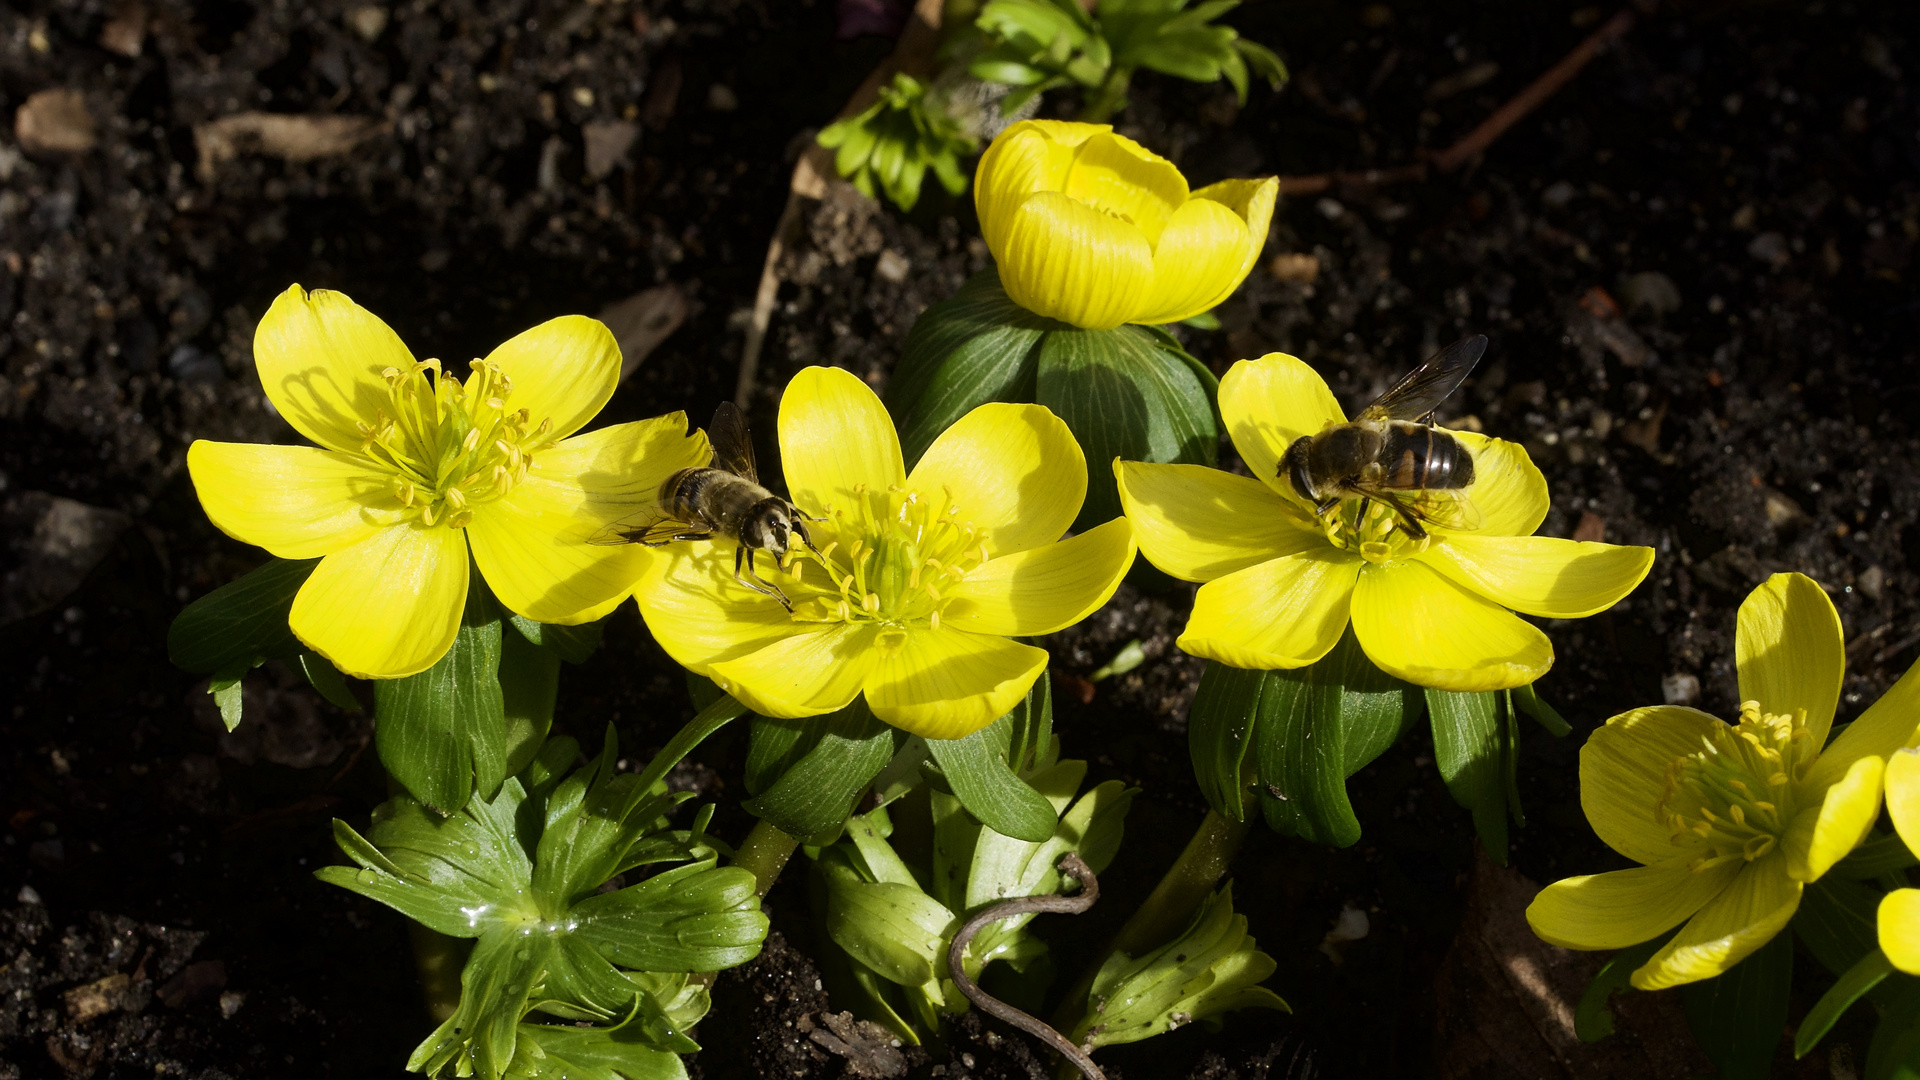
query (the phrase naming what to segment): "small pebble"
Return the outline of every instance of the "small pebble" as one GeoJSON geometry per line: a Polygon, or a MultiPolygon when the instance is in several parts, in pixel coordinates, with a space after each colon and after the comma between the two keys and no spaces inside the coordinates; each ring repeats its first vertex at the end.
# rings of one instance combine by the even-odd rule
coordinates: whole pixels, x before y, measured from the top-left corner
{"type": "Polygon", "coordinates": [[[30,905],[40,905],[44,903],[40,894],[30,885],[23,885],[19,890],[16,898],[19,903],[30,905]]]}
{"type": "Polygon", "coordinates": [[[737,110],[740,104],[737,95],[728,85],[716,83],[709,86],[707,101],[708,109],[719,112],[729,112],[737,110]]]}
{"type": "Polygon", "coordinates": [[[1696,700],[1700,691],[1700,683],[1698,678],[1692,674],[1678,673],[1663,678],[1661,685],[1665,703],[1671,705],[1686,705],[1696,700]]]}
{"type": "Polygon", "coordinates": [[[1770,231],[1759,234],[1748,244],[1747,251],[1750,256],[1760,261],[1769,263],[1777,268],[1785,266],[1791,255],[1787,239],[1779,232],[1770,231]]]}
{"type": "Polygon", "coordinates": [[[245,1002],[246,994],[240,991],[224,991],[219,998],[219,1007],[223,1017],[230,1018],[238,1012],[245,1002]]]}
{"type": "Polygon", "coordinates": [[[1879,601],[1883,597],[1886,578],[1886,574],[1883,568],[1876,564],[1866,569],[1856,581],[1856,586],[1862,594],[1874,601],[1879,601]]]}
{"type": "Polygon", "coordinates": [[[1622,298],[1630,309],[1645,308],[1662,315],[1669,314],[1679,309],[1681,305],[1681,293],[1671,277],[1657,271],[1644,271],[1632,275],[1623,283],[1621,291],[1622,298]]]}
{"type": "Polygon", "coordinates": [[[1577,190],[1573,184],[1565,180],[1561,180],[1554,183],[1544,190],[1541,197],[1543,202],[1550,207],[1558,209],[1564,207],[1572,201],[1578,194],[1577,190]]]}
{"type": "Polygon", "coordinates": [[[877,276],[889,282],[897,284],[905,281],[911,269],[911,262],[903,255],[893,250],[889,249],[881,252],[876,265],[875,272],[877,276]]]}

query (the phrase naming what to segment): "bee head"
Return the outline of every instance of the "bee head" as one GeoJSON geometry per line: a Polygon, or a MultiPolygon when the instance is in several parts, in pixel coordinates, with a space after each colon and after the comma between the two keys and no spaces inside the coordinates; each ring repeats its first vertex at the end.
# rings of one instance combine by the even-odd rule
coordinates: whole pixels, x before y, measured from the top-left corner
{"type": "Polygon", "coordinates": [[[792,527],[790,509],[777,499],[766,499],[751,511],[743,537],[752,546],[764,550],[777,557],[784,556],[787,550],[792,527]]]}

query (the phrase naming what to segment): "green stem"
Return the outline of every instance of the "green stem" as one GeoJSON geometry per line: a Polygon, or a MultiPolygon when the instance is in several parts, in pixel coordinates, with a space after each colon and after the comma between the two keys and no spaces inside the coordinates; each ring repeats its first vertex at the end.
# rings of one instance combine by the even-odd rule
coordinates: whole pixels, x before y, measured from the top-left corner
{"type": "Polygon", "coordinates": [[[1071,1030],[1080,1020],[1097,972],[1108,953],[1118,950],[1134,958],[1170,942],[1178,936],[1226,872],[1251,828],[1249,822],[1233,821],[1210,809],[1177,861],[1168,869],[1147,899],[1134,911],[1106,951],[1098,955],[1063,1001],[1055,1018],[1058,1030],[1071,1030]]]}
{"type": "Polygon", "coordinates": [[[662,779],[702,741],[747,711],[745,706],[729,695],[723,695],[688,722],[653,759],[639,775],[638,791],[645,792],[662,779]]]}
{"type": "Polygon", "coordinates": [[[419,923],[408,920],[408,929],[424,1000],[431,1018],[437,1023],[444,1022],[455,1013],[461,997],[461,974],[473,944],[473,940],[452,937],[435,931],[419,923]]]}
{"type": "Polygon", "coordinates": [[[1092,97],[1087,100],[1077,120],[1086,123],[1106,123],[1125,103],[1133,69],[1116,65],[1111,67],[1092,97]]]}
{"type": "Polygon", "coordinates": [[[732,864],[749,869],[756,877],[758,894],[763,897],[770,891],[798,844],[798,840],[765,819],[760,819],[737,850],[732,864]]]}

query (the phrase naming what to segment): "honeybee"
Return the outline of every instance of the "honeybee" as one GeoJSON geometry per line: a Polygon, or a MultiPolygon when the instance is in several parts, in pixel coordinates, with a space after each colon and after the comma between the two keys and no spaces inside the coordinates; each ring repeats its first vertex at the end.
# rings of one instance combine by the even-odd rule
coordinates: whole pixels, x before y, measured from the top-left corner
{"type": "Polygon", "coordinates": [[[775,495],[758,482],[751,437],[743,414],[732,402],[723,402],[717,409],[708,432],[714,455],[709,466],[680,469],[662,484],[658,501],[664,515],[643,528],[616,527],[611,542],[636,542],[656,547],[675,541],[708,540],[718,536],[736,541],[734,576],[738,583],[777,600],[791,613],[792,603],[778,587],[758,576],[753,562],[756,552],[766,552],[777,561],[787,554],[791,535],[796,534],[810,548],[815,548],[803,522],[811,519],[788,500],[775,495]]]}
{"type": "Polygon", "coordinates": [[[1475,528],[1480,520],[1463,493],[1475,479],[1474,462],[1466,447],[1451,435],[1433,427],[1433,411],[1461,384],[1486,351],[1488,338],[1476,334],[1452,344],[1408,374],[1351,421],[1293,441],[1280,463],[1279,473],[1323,517],[1350,496],[1382,502],[1397,515],[1408,537],[1417,541],[1428,535],[1424,522],[1461,530],[1475,528]]]}

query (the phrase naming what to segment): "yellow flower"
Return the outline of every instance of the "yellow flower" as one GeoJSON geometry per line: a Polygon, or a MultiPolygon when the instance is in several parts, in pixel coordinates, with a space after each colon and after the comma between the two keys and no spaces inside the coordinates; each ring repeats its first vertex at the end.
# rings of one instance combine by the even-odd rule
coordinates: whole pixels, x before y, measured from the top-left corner
{"type": "Polygon", "coordinates": [[[294,286],[276,298],[255,332],[255,358],[264,391],[277,411],[316,447],[194,442],[187,463],[204,509],[221,531],[286,559],[322,558],[294,600],[289,625],[301,641],[351,675],[369,678],[405,677],[434,665],[454,643],[466,600],[470,557],[504,606],[538,622],[577,623],[600,618],[628,594],[645,558],[642,548],[586,543],[610,524],[650,506],[667,475],[708,458],[704,435],[688,435],[681,413],[574,436],[612,396],[622,359],[611,333],[596,320],[571,315],[540,324],[496,348],[463,383],[442,373],[439,360],[416,361],[391,328],[341,293],[294,286]]]}
{"type": "Polygon", "coordinates": [[[1158,324],[1179,321],[1210,309],[1226,299],[1250,271],[1264,246],[1278,189],[1277,179],[1224,181],[1192,193],[1177,167],[1104,125],[1032,120],[1016,123],[1001,133],[983,155],[976,177],[976,205],[986,243],[997,261],[1002,286],[1015,302],[1032,311],[1087,329],[1110,329],[1126,323],[1158,324]]]}
{"type": "Polygon", "coordinates": [[[680,542],[664,549],[634,591],[655,640],[682,665],[709,677],[763,716],[801,717],[839,710],[861,693],[878,718],[926,738],[957,739],[993,722],[1022,698],[1046,666],[1046,651],[1007,639],[1054,632],[1081,620],[1107,602],[1136,552],[1131,531],[1122,519],[1060,541],[1081,506],[1086,487],[1085,460],[1064,423],[1038,405],[994,403],[977,407],[941,435],[908,475],[892,421],[872,390],[846,370],[813,367],[795,376],[781,401],[778,435],[790,496],[799,509],[819,520],[805,524],[819,553],[795,541],[781,569],[760,560],[761,573],[791,600],[794,610],[735,581],[733,541],[680,542]]]}
{"type": "Polygon", "coordinates": [[[1388,508],[1375,501],[1359,521],[1361,499],[1352,498],[1321,522],[1278,473],[1281,459],[1292,442],[1346,420],[1323,379],[1292,355],[1273,354],[1236,364],[1221,381],[1218,399],[1225,426],[1255,480],[1198,465],[1115,462],[1121,502],[1148,560],[1175,577],[1203,583],[1179,646],[1187,652],[1242,669],[1296,668],[1316,662],[1335,646],[1350,620],[1359,644],[1374,664],[1409,683],[1451,691],[1486,691],[1530,684],[1551,667],[1554,652],[1545,634],[1507,609],[1548,618],[1582,618],[1611,606],[1640,582],[1652,564],[1653,550],[1533,536],[1549,507],[1546,481],[1517,444],[1470,433],[1452,432],[1473,458],[1475,481],[1464,491],[1481,519],[1471,532],[1432,526],[1426,539],[1411,539],[1388,508]]]}
{"type": "MultiPolygon", "coordinates": [[[[1885,772],[1886,808],[1898,834],[1909,849],[1920,857],[1920,730],[1915,731],[1914,741],[1888,758],[1885,772]]],[[[1890,892],[1882,899],[1877,917],[1880,947],[1895,967],[1909,974],[1920,975],[1920,888],[1902,888],[1890,892]]],[[[1919,664],[1888,695],[1898,694],[1902,685],[1916,682],[1919,664]]],[[[1920,696],[1910,688],[1909,697],[1920,696]]]]}
{"type": "Polygon", "coordinates": [[[1912,731],[1911,706],[1920,689],[1913,673],[1826,747],[1844,673],[1843,634],[1836,611],[1818,584],[1799,574],[1777,574],[1749,595],[1739,610],[1735,654],[1742,708],[1735,726],[1688,707],[1653,706],[1615,716],[1589,738],[1581,753],[1580,790],[1583,810],[1601,840],[1642,867],[1562,880],[1541,891],[1526,913],[1534,931],[1548,942],[1575,949],[1615,949],[1645,942],[1684,922],[1680,931],[1631,976],[1635,987],[1655,990],[1719,975],[1758,949],[1789,923],[1806,884],[1815,881],[1862,840],[1878,815],[1884,758],[1912,731]]]}

